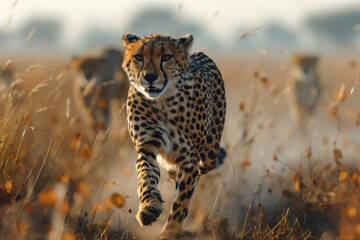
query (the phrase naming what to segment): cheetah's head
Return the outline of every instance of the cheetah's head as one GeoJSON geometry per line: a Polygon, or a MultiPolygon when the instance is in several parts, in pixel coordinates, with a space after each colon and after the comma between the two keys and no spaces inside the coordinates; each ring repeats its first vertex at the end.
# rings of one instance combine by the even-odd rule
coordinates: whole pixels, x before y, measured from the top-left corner
{"type": "Polygon", "coordinates": [[[186,35],[176,39],[168,36],[157,34],[141,38],[131,34],[123,35],[123,43],[125,47],[123,66],[129,77],[130,82],[134,87],[148,98],[151,99],[157,99],[164,94],[164,93],[173,89],[178,81],[186,71],[188,64],[188,51],[193,39],[192,35],[186,35]]]}
{"type": "Polygon", "coordinates": [[[104,72],[104,65],[105,59],[101,57],[93,56],[86,56],[82,57],[74,57],[72,60],[72,68],[78,76],[77,80],[80,85],[80,86],[85,87],[88,85],[91,80],[95,79],[96,82],[99,82],[101,80],[100,77],[102,72],[104,72]]]}
{"type": "Polygon", "coordinates": [[[304,55],[297,55],[293,56],[293,61],[294,71],[295,71],[297,76],[298,76],[297,80],[303,82],[311,82],[315,79],[317,74],[316,71],[316,66],[318,61],[318,57],[313,55],[306,55],[302,54],[304,55]]]}

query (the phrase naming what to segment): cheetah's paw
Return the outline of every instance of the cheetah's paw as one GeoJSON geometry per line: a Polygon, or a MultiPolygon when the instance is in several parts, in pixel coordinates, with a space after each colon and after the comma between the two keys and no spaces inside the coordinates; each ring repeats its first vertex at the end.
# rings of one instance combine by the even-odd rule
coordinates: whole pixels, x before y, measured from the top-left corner
{"type": "Polygon", "coordinates": [[[139,222],[141,226],[148,225],[155,221],[161,213],[163,209],[155,204],[150,204],[140,209],[136,217],[139,222]]]}

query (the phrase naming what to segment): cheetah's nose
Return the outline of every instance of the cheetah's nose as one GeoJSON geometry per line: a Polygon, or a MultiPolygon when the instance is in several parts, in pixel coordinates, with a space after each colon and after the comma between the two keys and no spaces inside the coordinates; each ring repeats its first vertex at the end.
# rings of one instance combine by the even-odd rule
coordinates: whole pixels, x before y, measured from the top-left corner
{"type": "Polygon", "coordinates": [[[146,81],[147,81],[151,84],[152,83],[158,78],[158,74],[154,73],[146,73],[144,77],[146,81]]]}

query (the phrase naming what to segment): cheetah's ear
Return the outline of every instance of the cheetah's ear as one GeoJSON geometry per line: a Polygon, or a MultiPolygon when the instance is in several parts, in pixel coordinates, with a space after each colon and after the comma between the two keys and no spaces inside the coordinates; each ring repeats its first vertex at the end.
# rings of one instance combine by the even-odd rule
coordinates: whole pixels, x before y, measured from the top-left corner
{"type": "Polygon", "coordinates": [[[193,36],[191,34],[187,34],[177,39],[176,40],[175,44],[177,45],[175,46],[183,46],[187,49],[188,48],[192,45],[193,40],[193,36]]]}
{"type": "Polygon", "coordinates": [[[122,41],[125,47],[130,43],[133,43],[139,40],[139,37],[135,36],[137,35],[130,34],[126,34],[122,37],[122,41]]]}

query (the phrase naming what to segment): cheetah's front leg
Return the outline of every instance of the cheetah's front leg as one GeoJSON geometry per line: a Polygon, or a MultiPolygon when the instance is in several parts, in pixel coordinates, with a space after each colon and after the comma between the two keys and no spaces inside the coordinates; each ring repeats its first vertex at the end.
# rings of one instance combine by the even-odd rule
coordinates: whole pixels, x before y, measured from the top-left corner
{"type": "Polygon", "coordinates": [[[194,163],[190,163],[180,167],[177,173],[176,180],[175,199],[167,221],[163,229],[161,234],[160,239],[172,239],[181,234],[183,222],[188,214],[188,208],[194,191],[199,178],[199,169],[198,164],[194,163]]]}
{"type": "Polygon", "coordinates": [[[155,153],[140,149],[138,153],[138,159],[136,163],[137,174],[138,178],[138,192],[140,204],[139,205],[139,210],[136,217],[140,224],[141,225],[148,225],[155,221],[162,211],[162,205],[163,201],[160,193],[157,187],[160,179],[160,170],[158,166],[156,161],[156,157],[155,153]]]}

